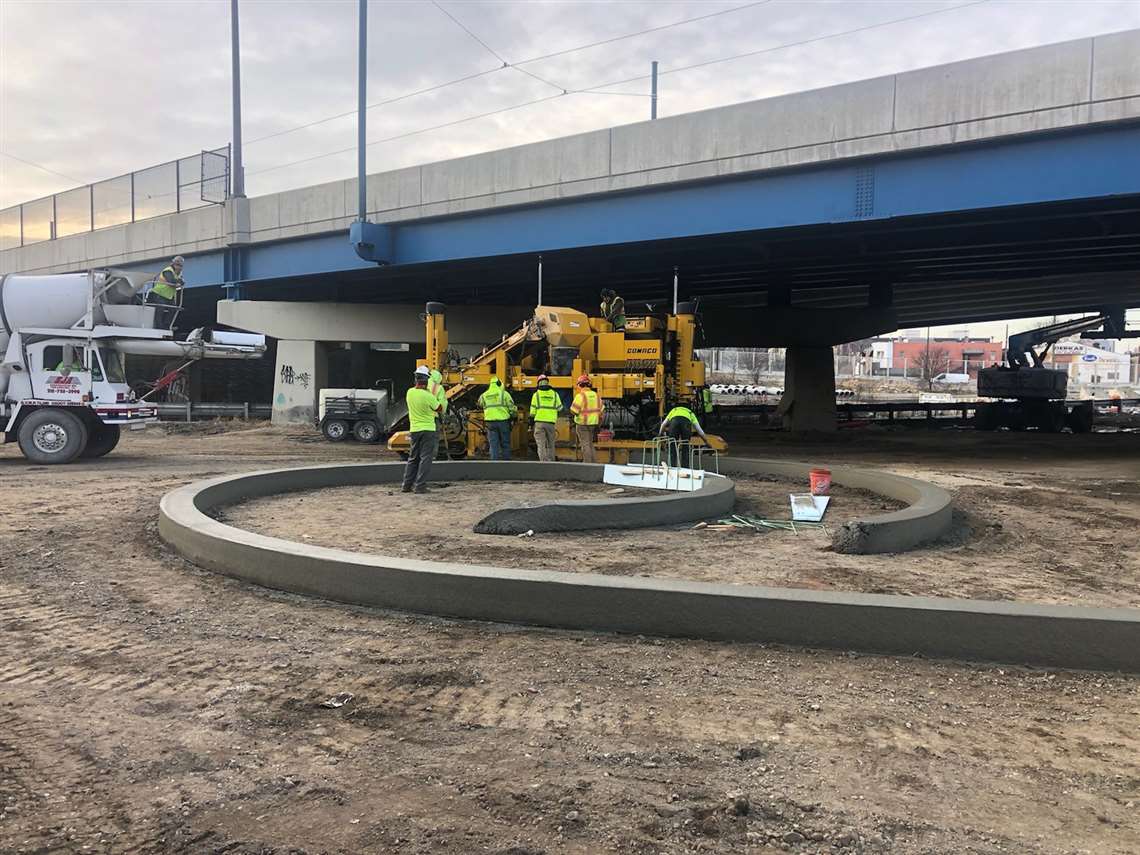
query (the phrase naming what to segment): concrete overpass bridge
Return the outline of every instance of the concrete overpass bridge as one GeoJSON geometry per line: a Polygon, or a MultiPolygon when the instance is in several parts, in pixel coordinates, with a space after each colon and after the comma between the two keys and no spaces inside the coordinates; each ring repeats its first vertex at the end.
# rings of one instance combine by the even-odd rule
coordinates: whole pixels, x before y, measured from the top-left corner
{"type": "MultiPolygon", "coordinates": [[[[279,335],[343,341],[362,311],[383,325],[384,335],[417,342],[421,332],[409,310],[304,305],[308,303],[420,304],[427,298],[494,308],[486,329],[473,322],[470,337],[493,338],[536,298],[536,261],[543,256],[545,303],[593,306],[601,287],[614,287],[630,302],[669,300],[676,267],[682,298],[700,297],[709,344],[790,346],[804,366],[825,364],[812,350],[894,328],[1079,311],[1107,304],[1140,306],[1140,30],[1131,30],[647,122],[368,176],[368,219],[380,225],[374,261],[360,257],[346,235],[355,216],[356,180],[339,181],[28,245],[0,252],[0,271],[64,271],[104,265],[150,267],[178,252],[187,256],[188,279],[202,302],[228,296],[218,309],[218,320],[279,335]]],[[[320,367],[312,345],[296,345],[285,356],[320,367]]]]}

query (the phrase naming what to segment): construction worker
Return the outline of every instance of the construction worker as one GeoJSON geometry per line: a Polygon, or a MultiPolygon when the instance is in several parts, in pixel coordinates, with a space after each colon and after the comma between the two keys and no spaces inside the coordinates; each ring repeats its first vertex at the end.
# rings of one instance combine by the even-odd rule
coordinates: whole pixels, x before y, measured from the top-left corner
{"type": "Polygon", "coordinates": [[[437,400],[440,404],[441,408],[437,417],[437,429],[441,434],[441,440],[443,428],[442,420],[447,411],[448,402],[441,372],[435,369],[430,369],[429,377],[428,390],[437,400]]]}
{"type": "MultiPolygon", "coordinates": [[[[659,428],[659,436],[667,434],[670,438],[680,443],[689,444],[694,429],[701,438],[708,440],[696,416],[690,408],[678,405],[667,412],[659,428]]],[[[681,446],[670,444],[670,464],[681,466],[681,446]]]]}
{"type": "Polygon", "coordinates": [[[576,392],[570,410],[574,418],[575,432],[581,451],[583,462],[596,463],[594,439],[604,411],[604,405],[597,391],[592,388],[589,376],[584,374],[578,378],[576,392]]]}
{"type": "Polygon", "coordinates": [[[407,391],[406,398],[409,420],[410,446],[402,484],[402,492],[428,493],[426,484],[438,447],[439,437],[436,420],[441,408],[439,401],[428,389],[430,373],[426,366],[419,366],[414,373],[414,386],[407,391]]]}
{"type": "Polygon", "coordinates": [[[711,390],[707,385],[701,389],[701,405],[702,413],[707,423],[712,423],[714,415],[714,409],[713,398],[711,390]]]}
{"type": "Polygon", "coordinates": [[[491,460],[511,460],[511,430],[512,420],[517,413],[517,407],[511,395],[505,390],[497,377],[492,377],[487,390],[478,398],[478,404],[483,409],[491,460]]]}
{"type": "Polygon", "coordinates": [[[174,307],[178,305],[179,293],[185,284],[182,274],[185,259],[180,255],[174,257],[169,265],[163,269],[155,279],[146,297],[146,302],[158,306],[155,315],[156,328],[168,329],[172,326],[176,313],[174,307]]]}
{"type": "Polygon", "coordinates": [[[71,357],[70,361],[65,355],[54,369],[65,376],[73,372],[81,372],[86,371],[83,361],[82,353],[79,349],[71,348],[71,357]]]}
{"type": "Polygon", "coordinates": [[[538,387],[532,396],[530,404],[530,413],[534,422],[534,434],[540,461],[555,461],[556,422],[563,407],[559,393],[551,387],[547,375],[543,374],[538,377],[538,387]]]}
{"type": "Polygon", "coordinates": [[[624,308],[624,300],[611,289],[604,289],[601,293],[601,317],[612,324],[614,331],[624,331],[626,323],[624,308]]]}

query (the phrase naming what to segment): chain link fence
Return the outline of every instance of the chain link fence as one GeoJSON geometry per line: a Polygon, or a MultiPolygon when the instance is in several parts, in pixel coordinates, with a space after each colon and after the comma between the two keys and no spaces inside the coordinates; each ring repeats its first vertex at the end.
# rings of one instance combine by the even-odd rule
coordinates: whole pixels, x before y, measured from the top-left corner
{"type": "Polygon", "coordinates": [[[218,149],[210,150],[8,208],[0,211],[0,250],[11,249],[39,242],[221,203],[227,199],[230,176],[230,149],[228,145],[218,149]]]}

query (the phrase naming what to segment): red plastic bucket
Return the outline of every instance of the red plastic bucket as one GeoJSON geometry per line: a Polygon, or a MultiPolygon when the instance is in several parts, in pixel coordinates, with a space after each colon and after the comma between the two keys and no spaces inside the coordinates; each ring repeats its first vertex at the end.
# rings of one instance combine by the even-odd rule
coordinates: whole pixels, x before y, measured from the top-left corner
{"type": "Polygon", "coordinates": [[[829,494],[831,483],[831,474],[829,470],[824,468],[816,468],[809,471],[810,489],[811,495],[821,496],[825,496],[829,494]]]}
{"type": "Polygon", "coordinates": [[[597,433],[596,438],[598,442],[611,442],[614,438],[614,431],[607,429],[600,429],[597,433]]]}

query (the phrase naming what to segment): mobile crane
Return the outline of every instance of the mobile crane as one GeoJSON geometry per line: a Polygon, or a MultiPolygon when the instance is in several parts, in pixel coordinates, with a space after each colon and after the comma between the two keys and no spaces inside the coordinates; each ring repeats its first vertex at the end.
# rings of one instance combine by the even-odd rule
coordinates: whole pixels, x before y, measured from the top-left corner
{"type": "MultiPolygon", "coordinates": [[[[699,395],[705,384],[705,366],[694,353],[698,322],[695,304],[679,303],[676,314],[627,316],[624,331],[614,330],[612,323],[572,308],[540,305],[526,322],[467,361],[448,347],[445,304],[431,301],[425,311],[426,358],[418,362],[442,373],[449,405],[443,426],[449,456],[472,456],[486,450],[482,414],[474,403],[494,375],[518,400],[520,417],[512,427],[512,452],[524,456],[529,449],[525,415],[539,374],[547,374],[551,386],[560,392],[567,413],[577,377],[586,373],[606,406],[603,429],[595,445],[601,462],[627,463],[631,451],[643,449],[645,440],[655,434],[664,415],[673,405],[685,404],[700,414],[699,395]]],[[[563,416],[556,425],[556,456],[560,459],[575,460],[569,419],[563,416]]],[[[387,447],[405,454],[409,444],[407,432],[396,432],[387,447]]],[[[708,445],[720,452],[727,448],[723,439],[709,434],[708,445]]]]}
{"type": "Polygon", "coordinates": [[[1010,336],[1004,363],[979,370],[977,383],[979,396],[998,400],[978,405],[974,424],[978,430],[996,430],[1003,427],[1019,431],[1033,426],[1043,431],[1058,432],[1067,426],[1076,434],[1092,430],[1095,412],[1091,402],[1066,402],[1068,376],[1065,371],[1045,367],[1044,361],[1053,344],[1068,336],[1080,334],[1081,338],[1125,338],[1140,337],[1140,331],[1127,331],[1125,321],[1125,309],[1120,306],[1102,309],[1098,314],[1057,323],[1010,336]]]}
{"type": "Polygon", "coordinates": [[[138,398],[126,382],[124,354],[173,357],[184,361],[183,368],[199,359],[244,359],[261,357],[265,350],[264,336],[195,329],[184,342],[174,340],[172,330],[178,310],[158,313],[156,305],[142,305],[139,294],[153,274],[108,269],[76,274],[40,275],[8,274],[0,277],[0,442],[18,442],[21,452],[32,462],[46,464],[67,463],[81,456],[91,458],[105,456],[118,444],[122,425],[134,430],[159,420],[156,406],[138,398]]]}

